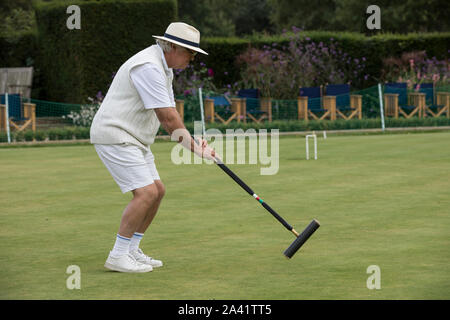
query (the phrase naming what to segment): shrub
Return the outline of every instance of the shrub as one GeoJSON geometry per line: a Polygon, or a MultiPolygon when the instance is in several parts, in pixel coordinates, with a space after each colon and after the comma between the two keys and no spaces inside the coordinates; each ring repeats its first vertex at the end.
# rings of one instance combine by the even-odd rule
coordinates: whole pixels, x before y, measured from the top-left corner
{"type": "Polygon", "coordinates": [[[448,85],[450,77],[450,60],[448,59],[438,60],[436,57],[428,58],[426,51],[415,51],[411,52],[405,52],[399,57],[389,57],[383,60],[383,68],[382,73],[385,81],[407,82],[408,88],[418,90],[422,82],[433,82],[437,86],[443,86],[448,85]]]}
{"type": "MultiPolygon", "coordinates": [[[[365,57],[366,59],[362,76],[352,79],[352,87],[360,89],[376,84],[382,77],[381,71],[383,59],[390,56],[399,57],[402,53],[417,50],[425,50],[429,58],[434,56],[439,60],[445,59],[449,57],[448,47],[450,32],[436,33],[414,33],[405,35],[391,34],[380,34],[368,37],[358,33],[318,31],[305,31],[304,35],[310,38],[312,42],[318,43],[322,42],[324,46],[330,46],[333,42],[337,49],[346,53],[351,57],[365,57]],[[369,75],[368,80],[364,79],[364,75],[369,75]]],[[[214,83],[219,88],[232,84],[240,80],[243,67],[236,63],[235,58],[244,52],[250,47],[257,49],[264,50],[264,46],[271,47],[273,43],[277,43],[277,48],[288,47],[292,33],[286,33],[278,36],[270,36],[256,35],[245,39],[231,38],[202,38],[202,47],[210,54],[206,56],[201,55],[196,59],[213,67],[215,72],[214,83]]],[[[294,100],[297,95],[289,98],[294,100]]]]}
{"type": "Polygon", "coordinates": [[[313,41],[298,29],[294,28],[292,33],[289,37],[289,43],[280,47],[276,42],[270,46],[264,45],[262,49],[250,48],[237,57],[238,63],[243,64],[242,79],[244,88],[259,88],[263,96],[279,99],[292,99],[298,96],[299,87],[319,86],[329,83],[350,83],[355,79],[361,79],[368,80],[369,75],[364,73],[366,57],[353,57],[340,49],[334,39],[330,37],[329,44],[313,41]]]}

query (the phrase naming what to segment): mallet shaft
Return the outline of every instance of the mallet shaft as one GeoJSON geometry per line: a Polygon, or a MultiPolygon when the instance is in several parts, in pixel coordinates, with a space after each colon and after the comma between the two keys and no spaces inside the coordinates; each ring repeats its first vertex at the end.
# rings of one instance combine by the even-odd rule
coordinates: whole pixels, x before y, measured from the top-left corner
{"type": "Polygon", "coordinates": [[[262,206],[278,220],[287,230],[292,231],[293,231],[293,227],[288,223],[265,202],[255,194],[251,188],[246,184],[227,167],[226,165],[219,161],[216,161],[216,164],[235,181],[239,185],[259,202],[260,202],[262,206]]]}

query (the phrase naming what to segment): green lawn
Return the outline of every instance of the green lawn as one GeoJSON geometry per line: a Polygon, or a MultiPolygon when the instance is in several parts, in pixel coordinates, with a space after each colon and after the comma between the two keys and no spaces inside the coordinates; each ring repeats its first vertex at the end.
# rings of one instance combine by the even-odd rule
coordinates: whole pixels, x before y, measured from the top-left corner
{"type": "Polygon", "coordinates": [[[0,299],[450,299],[450,132],[411,134],[342,136],[318,137],[319,160],[306,161],[304,137],[280,137],[280,169],[276,175],[260,175],[260,165],[229,165],[232,169],[299,232],[315,217],[322,225],[290,261],[282,254],[295,237],[215,165],[174,165],[170,159],[173,142],[158,142],[153,147],[159,172],[166,186],[167,192],[159,213],[140,244],[144,251],[164,262],[164,267],[145,274],[124,274],[107,271],[102,265],[114,243],[122,211],[130,199],[130,194],[122,194],[90,145],[25,148],[0,148],[0,268],[2,272],[0,299]],[[81,290],[69,290],[66,286],[66,267],[77,264],[81,270],[81,290]],[[369,290],[366,286],[369,265],[379,265],[381,272],[381,290],[369,290]]]}

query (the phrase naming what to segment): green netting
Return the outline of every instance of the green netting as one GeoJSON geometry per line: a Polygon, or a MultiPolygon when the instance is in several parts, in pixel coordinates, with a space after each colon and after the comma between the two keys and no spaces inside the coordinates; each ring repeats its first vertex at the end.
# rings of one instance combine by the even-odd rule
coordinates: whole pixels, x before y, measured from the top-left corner
{"type": "MultiPolygon", "coordinates": [[[[69,115],[75,113],[92,117],[92,110],[97,110],[88,104],[83,105],[77,104],[62,103],[31,99],[30,102],[36,104],[36,115],[38,119],[48,117],[59,119],[63,122],[70,123],[70,119],[69,115]]],[[[350,94],[336,96],[337,107],[344,112],[349,108],[351,95],[361,95],[362,107],[362,118],[367,119],[380,118],[380,106],[378,86],[374,86],[366,89],[350,91],[350,94]]],[[[299,118],[298,109],[298,102],[297,97],[290,100],[271,99],[272,111],[272,120],[296,120],[299,118]]],[[[184,101],[184,121],[187,123],[192,123],[201,119],[200,110],[200,106],[198,95],[177,96],[177,98],[184,101]]],[[[436,94],[439,92],[450,92],[450,85],[442,85],[433,88],[415,87],[412,89],[407,89],[407,93],[416,92],[421,92],[426,94],[426,103],[429,105],[436,103],[436,94]]],[[[262,113],[260,111],[261,99],[257,99],[247,98],[247,112],[251,112],[258,119],[262,113]]],[[[323,109],[323,96],[322,98],[308,99],[308,107],[320,116],[320,109],[323,109]]],[[[231,112],[231,106],[226,105],[216,105],[215,110],[222,116],[226,118],[231,112]]],[[[223,95],[219,93],[209,92],[203,98],[223,95]]],[[[387,93],[386,86],[382,85],[382,94],[387,93]]],[[[228,96],[229,99],[234,96],[228,96]]]]}
{"type": "Polygon", "coordinates": [[[79,112],[81,108],[81,104],[73,104],[54,102],[39,100],[34,99],[30,99],[30,102],[36,104],[36,117],[60,117],[69,115],[71,111],[79,112]]]}

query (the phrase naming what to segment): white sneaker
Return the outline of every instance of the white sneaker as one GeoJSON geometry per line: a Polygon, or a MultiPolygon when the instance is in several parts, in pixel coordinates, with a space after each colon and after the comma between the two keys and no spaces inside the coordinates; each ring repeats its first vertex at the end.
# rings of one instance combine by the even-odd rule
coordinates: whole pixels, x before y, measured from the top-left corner
{"type": "Polygon", "coordinates": [[[140,248],[136,250],[130,252],[130,255],[134,257],[138,263],[140,263],[154,267],[154,268],[163,266],[163,265],[162,261],[154,259],[144,254],[142,250],[140,248]]]}
{"type": "Polygon", "coordinates": [[[136,273],[149,272],[153,270],[152,266],[147,264],[143,264],[136,261],[136,260],[132,255],[128,254],[123,255],[118,257],[113,257],[110,253],[106,261],[104,266],[109,269],[115,271],[121,272],[136,273]]]}

